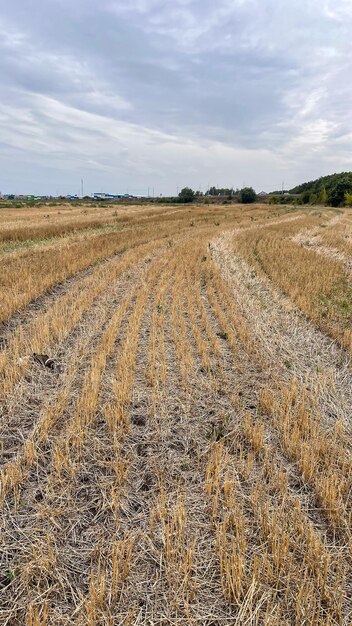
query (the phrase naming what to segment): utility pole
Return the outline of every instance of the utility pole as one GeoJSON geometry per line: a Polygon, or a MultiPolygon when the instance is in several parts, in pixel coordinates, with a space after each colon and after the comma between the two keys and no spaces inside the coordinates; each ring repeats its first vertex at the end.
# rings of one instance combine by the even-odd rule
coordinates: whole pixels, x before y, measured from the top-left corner
{"type": "Polygon", "coordinates": [[[81,197],[83,198],[84,195],[83,190],[83,178],[81,178],[81,197]]]}

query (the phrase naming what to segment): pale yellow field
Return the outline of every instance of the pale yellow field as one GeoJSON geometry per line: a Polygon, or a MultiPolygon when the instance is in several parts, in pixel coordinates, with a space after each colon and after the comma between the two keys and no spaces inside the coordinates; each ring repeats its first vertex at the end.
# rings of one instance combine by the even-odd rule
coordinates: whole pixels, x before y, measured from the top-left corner
{"type": "Polygon", "coordinates": [[[0,465],[1,546],[0,555],[0,624],[9,626],[222,625],[349,626],[352,622],[351,506],[352,310],[352,210],[253,205],[126,207],[84,207],[0,208],[0,465]],[[33,353],[47,354],[55,360],[54,371],[32,360],[33,353]]]}

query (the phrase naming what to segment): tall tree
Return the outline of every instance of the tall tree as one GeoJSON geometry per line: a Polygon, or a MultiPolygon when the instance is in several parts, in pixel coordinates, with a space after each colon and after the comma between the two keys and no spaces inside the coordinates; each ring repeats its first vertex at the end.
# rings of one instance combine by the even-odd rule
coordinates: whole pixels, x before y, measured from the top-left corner
{"type": "Polygon", "coordinates": [[[239,200],[241,203],[245,203],[245,204],[254,202],[256,199],[256,194],[255,190],[251,187],[245,187],[240,190],[239,195],[239,200]]]}
{"type": "Polygon", "coordinates": [[[184,187],[180,192],[178,197],[180,202],[183,203],[192,203],[195,197],[195,193],[191,188],[187,187],[184,187]]]}
{"type": "Polygon", "coordinates": [[[324,186],[321,191],[319,201],[320,199],[320,203],[324,205],[327,205],[328,201],[328,194],[326,190],[325,186],[324,186]]]}

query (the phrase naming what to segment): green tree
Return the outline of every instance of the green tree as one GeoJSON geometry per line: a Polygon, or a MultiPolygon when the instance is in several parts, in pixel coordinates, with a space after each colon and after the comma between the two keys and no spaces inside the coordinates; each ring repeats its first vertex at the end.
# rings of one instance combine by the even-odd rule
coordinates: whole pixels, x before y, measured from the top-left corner
{"type": "Polygon", "coordinates": [[[310,201],[310,194],[309,190],[305,190],[301,195],[302,203],[304,204],[308,204],[310,201]]]}
{"type": "Polygon", "coordinates": [[[328,194],[326,190],[325,185],[320,192],[320,197],[319,199],[321,204],[326,205],[327,205],[328,201],[328,194]]]}
{"type": "Polygon", "coordinates": [[[348,206],[352,206],[352,193],[346,192],[345,195],[345,204],[348,206]]]}
{"type": "Polygon", "coordinates": [[[270,205],[274,205],[278,204],[278,196],[275,194],[269,196],[269,203],[270,205]]]}
{"type": "Polygon", "coordinates": [[[251,187],[245,187],[240,190],[239,195],[239,202],[245,204],[254,202],[256,199],[256,194],[253,188],[251,187]]]}
{"type": "Polygon", "coordinates": [[[184,187],[180,192],[178,198],[179,198],[179,202],[184,203],[192,203],[195,197],[195,193],[191,188],[187,187],[184,187]]]}
{"type": "Polygon", "coordinates": [[[345,198],[345,193],[352,193],[352,182],[347,176],[339,179],[331,187],[328,193],[329,200],[329,204],[335,207],[343,205],[345,198]]]}
{"type": "Polygon", "coordinates": [[[206,191],[206,195],[215,196],[228,196],[228,199],[232,199],[230,198],[235,195],[234,189],[232,188],[217,188],[213,186],[206,191]]]}

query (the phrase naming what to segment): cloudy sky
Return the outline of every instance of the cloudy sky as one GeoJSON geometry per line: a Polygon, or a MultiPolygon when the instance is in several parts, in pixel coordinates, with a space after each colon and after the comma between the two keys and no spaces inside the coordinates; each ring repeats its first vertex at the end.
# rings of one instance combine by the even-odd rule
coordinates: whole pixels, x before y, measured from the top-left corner
{"type": "Polygon", "coordinates": [[[82,177],[86,194],[97,191],[140,193],[173,194],[186,184],[204,191],[208,185],[231,186],[253,185],[257,191],[285,187],[329,173],[352,169],[352,0],[5,0],[0,17],[0,190],[4,193],[78,193],[82,177]]]}

